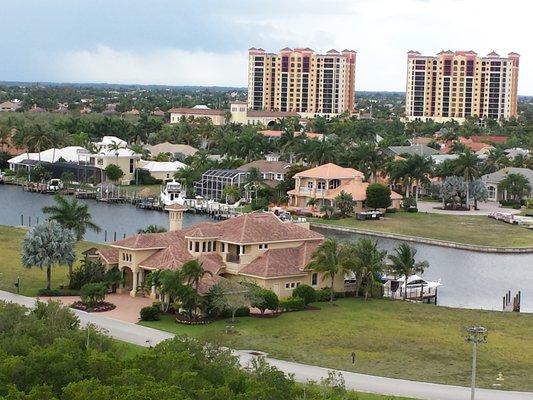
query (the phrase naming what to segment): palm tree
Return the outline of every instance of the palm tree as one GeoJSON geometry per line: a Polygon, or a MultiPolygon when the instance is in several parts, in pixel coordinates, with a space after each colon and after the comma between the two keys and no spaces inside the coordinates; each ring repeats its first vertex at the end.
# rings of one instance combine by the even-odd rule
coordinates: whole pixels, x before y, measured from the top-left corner
{"type": "MultiPolygon", "coordinates": [[[[70,201],[58,194],[53,197],[57,205],[51,206],[46,206],[42,208],[43,213],[50,214],[49,220],[55,220],[64,228],[72,231],[77,241],[82,240],[88,228],[98,233],[101,231],[101,228],[91,221],[91,215],[88,210],[88,205],[80,203],[75,197],[70,201]]],[[[72,265],[69,263],[69,276],[72,276],[72,265]]]]}
{"type": "Polygon", "coordinates": [[[518,202],[531,191],[531,185],[528,180],[524,175],[520,174],[511,173],[499,183],[499,188],[507,191],[512,199],[518,202]]]}
{"type": "Polygon", "coordinates": [[[427,261],[416,262],[415,258],[417,250],[405,243],[402,243],[394,249],[395,254],[389,255],[389,259],[391,262],[391,268],[393,272],[399,275],[403,275],[405,278],[405,285],[403,295],[404,301],[407,297],[407,284],[409,276],[420,273],[423,273],[429,266],[427,261]]]}
{"type": "Polygon", "coordinates": [[[421,184],[425,184],[429,183],[428,175],[430,174],[432,170],[433,164],[430,158],[424,157],[417,154],[407,157],[406,164],[406,174],[408,174],[411,182],[416,181],[416,185],[415,198],[418,204],[419,189],[421,184]]]}
{"type": "Polygon", "coordinates": [[[181,182],[185,187],[187,196],[190,197],[193,195],[193,190],[195,182],[200,179],[200,175],[197,170],[189,166],[185,166],[185,167],[178,169],[176,173],[174,174],[174,178],[181,182]]]}
{"type": "Polygon", "coordinates": [[[356,296],[362,284],[365,290],[365,300],[367,299],[370,292],[377,279],[377,275],[383,272],[386,267],[385,259],[387,255],[386,251],[378,249],[377,242],[367,238],[362,238],[355,243],[347,244],[346,250],[349,255],[349,267],[356,276],[356,296]]]}
{"type": "Polygon", "coordinates": [[[213,276],[212,272],[205,270],[202,263],[196,259],[193,259],[186,262],[182,265],[181,271],[182,277],[186,283],[193,286],[198,291],[198,286],[201,279],[206,275],[213,276]]]}
{"type": "Polygon", "coordinates": [[[146,228],[137,230],[137,233],[141,234],[150,233],[159,233],[166,232],[166,229],[155,224],[151,224],[146,227],[146,228]]]}
{"type": "Polygon", "coordinates": [[[469,210],[470,208],[470,196],[468,187],[472,179],[478,178],[480,174],[479,165],[479,160],[476,154],[467,149],[466,151],[459,155],[459,156],[455,162],[455,170],[456,174],[462,175],[465,180],[467,185],[466,196],[466,205],[469,210]]]}
{"type": "Polygon", "coordinates": [[[314,197],[312,198],[311,198],[307,201],[306,205],[312,207],[313,210],[315,210],[316,206],[318,203],[318,199],[314,197]]]}
{"type": "Polygon", "coordinates": [[[324,278],[329,277],[331,280],[331,289],[330,302],[332,302],[334,298],[334,287],[335,277],[340,274],[344,274],[350,270],[349,265],[342,247],[335,239],[328,238],[315,250],[308,265],[307,265],[306,269],[323,274],[324,278]]]}
{"type": "Polygon", "coordinates": [[[75,237],[72,231],[64,228],[56,221],[47,221],[32,228],[23,239],[22,246],[21,260],[23,265],[28,268],[37,267],[41,269],[46,268],[47,282],[47,289],[51,290],[51,274],[53,266],[67,264],[71,270],[75,258],[74,245],[75,241],[75,237]]]}
{"type": "Polygon", "coordinates": [[[35,123],[28,127],[25,133],[25,146],[29,149],[31,149],[38,153],[39,153],[39,163],[41,160],[41,156],[40,152],[52,147],[53,144],[51,131],[48,126],[39,123],[35,123]]]}
{"type": "Polygon", "coordinates": [[[222,191],[222,195],[226,198],[226,203],[230,203],[229,202],[233,203],[239,199],[240,195],[240,188],[235,185],[225,185],[222,191]]]}

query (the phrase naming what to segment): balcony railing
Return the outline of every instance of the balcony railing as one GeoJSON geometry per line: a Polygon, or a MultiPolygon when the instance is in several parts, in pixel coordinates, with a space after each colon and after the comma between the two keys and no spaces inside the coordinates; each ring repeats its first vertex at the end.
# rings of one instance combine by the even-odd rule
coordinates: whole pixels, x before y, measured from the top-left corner
{"type": "Polygon", "coordinates": [[[240,263],[240,257],[239,255],[231,254],[226,254],[226,262],[235,263],[240,263]]]}

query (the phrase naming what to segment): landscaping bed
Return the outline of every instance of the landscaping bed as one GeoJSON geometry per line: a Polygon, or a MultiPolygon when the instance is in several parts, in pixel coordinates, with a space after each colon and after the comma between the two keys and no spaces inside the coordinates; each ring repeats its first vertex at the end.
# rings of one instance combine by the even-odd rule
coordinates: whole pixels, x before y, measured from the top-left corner
{"type": "Polygon", "coordinates": [[[113,304],[108,302],[103,301],[92,304],[88,304],[81,301],[78,301],[73,303],[70,307],[76,309],[88,312],[104,312],[112,310],[116,308],[117,307],[113,304]]]}

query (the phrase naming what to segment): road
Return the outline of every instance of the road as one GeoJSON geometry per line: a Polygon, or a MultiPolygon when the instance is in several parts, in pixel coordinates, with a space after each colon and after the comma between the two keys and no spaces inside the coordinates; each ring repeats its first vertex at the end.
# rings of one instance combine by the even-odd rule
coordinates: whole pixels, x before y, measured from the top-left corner
{"type": "MultiPolygon", "coordinates": [[[[355,373],[344,371],[339,371],[344,376],[346,387],[357,391],[432,400],[470,400],[470,388],[396,379],[355,373]]],[[[92,324],[98,327],[112,337],[123,341],[143,346],[152,346],[164,340],[172,338],[173,334],[134,324],[76,310],[72,310],[79,318],[82,325],[92,324]]],[[[329,369],[266,357],[269,363],[284,372],[292,374],[297,381],[304,382],[311,380],[318,381],[322,378],[327,376],[329,369]]],[[[476,400],[533,400],[533,393],[528,392],[505,391],[482,389],[476,389],[476,400]]],[[[16,303],[30,308],[34,306],[35,299],[3,291],[0,291],[0,300],[16,303]]],[[[246,366],[257,352],[250,350],[239,350],[233,352],[239,357],[241,365],[246,366]]]]}

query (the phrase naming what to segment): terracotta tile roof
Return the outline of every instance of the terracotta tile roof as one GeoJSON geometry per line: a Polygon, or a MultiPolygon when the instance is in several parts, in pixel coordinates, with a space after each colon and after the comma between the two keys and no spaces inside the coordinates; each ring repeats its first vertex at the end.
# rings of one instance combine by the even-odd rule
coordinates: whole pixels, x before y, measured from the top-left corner
{"type": "Polygon", "coordinates": [[[316,240],[318,241],[307,242],[297,247],[293,248],[271,249],[266,251],[260,256],[243,268],[240,272],[242,274],[266,278],[272,278],[284,276],[298,275],[305,274],[304,270],[310,260],[313,253],[323,240],[316,240]]]}
{"type": "MultiPolygon", "coordinates": [[[[348,183],[343,185],[342,185],[335,189],[329,190],[324,198],[333,199],[343,192],[343,191],[352,195],[353,199],[357,201],[362,201],[366,200],[366,190],[369,184],[368,182],[358,182],[353,180],[348,183]]],[[[391,190],[391,199],[403,199],[403,196],[391,190]]]]}
{"type": "Polygon", "coordinates": [[[285,173],[287,169],[291,164],[287,162],[283,161],[275,161],[259,160],[251,162],[238,167],[238,169],[244,171],[248,171],[252,168],[257,168],[260,172],[265,173],[285,173]]]}
{"type": "Polygon", "coordinates": [[[169,113],[181,114],[188,115],[215,115],[222,116],[226,115],[224,110],[212,109],[200,108],[202,109],[186,108],[170,108],[169,113]]]}
{"type": "Polygon", "coordinates": [[[110,265],[114,264],[118,264],[119,260],[119,253],[118,249],[114,248],[104,248],[102,249],[98,249],[98,253],[105,262],[110,265]]]}
{"type": "Polygon", "coordinates": [[[134,235],[118,241],[112,243],[112,247],[122,247],[135,249],[150,248],[160,248],[162,249],[173,243],[172,240],[176,236],[176,232],[166,232],[162,233],[152,233],[140,234],[134,235]]]}
{"type": "Polygon", "coordinates": [[[294,175],[296,177],[322,178],[325,179],[343,179],[359,177],[363,178],[364,174],[363,173],[352,168],[344,168],[332,163],[328,163],[311,169],[300,172],[294,175]]]}

